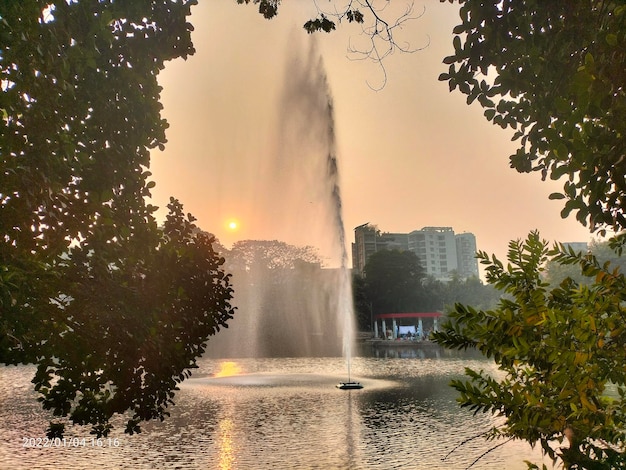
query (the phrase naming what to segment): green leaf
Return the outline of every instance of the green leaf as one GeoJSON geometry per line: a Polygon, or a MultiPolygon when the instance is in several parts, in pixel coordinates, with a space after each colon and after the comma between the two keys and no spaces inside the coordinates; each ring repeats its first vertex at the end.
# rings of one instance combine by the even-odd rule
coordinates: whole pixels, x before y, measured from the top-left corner
{"type": "Polygon", "coordinates": [[[606,42],[611,46],[617,46],[618,40],[617,35],[612,33],[610,33],[606,35],[606,42]]]}
{"type": "Polygon", "coordinates": [[[461,52],[462,51],[461,40],[459,36],[455,36],[453,40],[453,45],[455,52],[456,55],[458,56],[461,52]]]}
{"type": "Polygon", "coordinates": [[[569,152],[567,147],[563,142],[559,141],[554,149],[554,151],[557,156],[559,160],[567,160],[568,155],[569,157],[569,152]]]}

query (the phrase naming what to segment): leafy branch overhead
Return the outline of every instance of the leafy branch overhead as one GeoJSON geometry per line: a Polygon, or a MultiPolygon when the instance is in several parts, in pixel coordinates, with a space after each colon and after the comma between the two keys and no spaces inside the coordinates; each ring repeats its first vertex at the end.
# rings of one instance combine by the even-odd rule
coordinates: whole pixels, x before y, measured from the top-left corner
{"type": "MultiPolygon", "coordinates": [[[[568,469],[604,469],[625,468],[626,376],[624,366],[624,304],[626,281],[622,271],[607,261],[602,263],[591,253],[578,253],[559,244],[551,250],[535,231],[524,241],[510,242],[507,264],[479,252],[489,283],[502,291],[501,303],[493,310],[481,310],[458,304],[440,333],[434,335],[437,342],[451,348],[475,348],[496,362],[502,374],[495,378],[481,371],[467,370],[469,381],[455,380],[452,385],[460,392],[460,403],[476,412],[487,412],[504,417],[504,425],[493,430],[492,436],[519,439],[540,445],[545,454],[568,469]]],[[[503,1],[459,0],[461,23],[454,28],[453,54],[443,60],[450,68],[438,78],[467,96],[467,103],[479,102],[487,119],[505,129],[511,129],[519,147],[510,158],[511,167],[521,172],[540,172],[543,179],[564,180],[562,192],[553,193],[549,198],[565,200],[562,218],[574,213],[578,221],[603,234],[609,227],[619,232],[626,229],[626,143],[626,4],[622,1],[565,1],[513,0],[503,1]]],[[[611,239],[609,245],[619,257],[626,242],[624,231],[611,239]]]]}
{"type": "MultiPolygon", "coordinates": [[[[330,32],[336,29],[335,22],[329,19],[325,14],[320,12],[319,17],[308,21],[304,24],[304,28],[308,33],[321,32],[319,31],[330,32]]],[[[358,10],[347,10],[336,18],[340,21],[344,18],[350,23],[364,23],[364,15],[358,10]]]]}
{"type": "Polygon", "coordinates": [[[450,68],[438,78],[448,82],[451,91],[457,89],[467,96],[468,104],[477,100],[484,109],[486,118],[501,127],[514,129],[513,140],[519,141],[519,148],[510,158],[511,167],[520,172],[540,172],[542,178],[565,179],[562,192],[551,194],[551,199],[564,199],[563,218],[574,212],[577,219],[594,230],[612,228],[618,231],[626,228],[624,213],[626,205],[626,89],[626,5],[620,1],[563,1],[521,0],[497,2],[460,1],[461,24],[454,28],[454,53],[443,60],[450,68]]]}
{"type": "MultiPolygon", "coordinates": [[[[340,7],[333,5],[334,9],[320,7],[319,2],[312,0],[319,12],[316,17],[305,22],[303,26],[308,33],[323,32],[329,33],[335,30],[338,23],[347,22],[361,25],[361,36],[366,39],[355,46],[351,40],[348,50],[351,58],[362,60],[371,60],[380,66],[383,76],[381,84],[374,89],[381,89],[386,85],[387,75],[383,60],[387,57],[397,51],[407,53],[415,52],[428,46],[413,48],[409,43],[401,43],[396,36],[398,31],[409,21],[419,18],[424,12],[414,15],[414,6],[412,2],[408,2],[400,7],[388,1],[380,0],[350,0],[347,4],[340,7]]],[[[260,12],[265,18],[270,19],[278,14],[279,0],[236,0],[240,4],[257,4],[260,12]]]]}

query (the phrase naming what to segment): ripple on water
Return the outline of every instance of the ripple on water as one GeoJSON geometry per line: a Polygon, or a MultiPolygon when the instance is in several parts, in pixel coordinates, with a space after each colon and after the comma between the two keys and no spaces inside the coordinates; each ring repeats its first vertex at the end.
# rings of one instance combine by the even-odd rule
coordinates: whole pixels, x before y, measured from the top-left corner
{"type": "MultiPolygon", "coordinates": [[[[337,382],[345,379],[345,362],[340,358],[240,360],[242,375],[230,378],[214,379],[210,376],[220,369],[219,361],[202,361],[192,380],[185,382],[177,394],[171,417],[162,423],[146,423],[142,434],[129,436],[123,434],[120,419],[111,437],[119,438],[120,447],[47,449],[22,448],[22,437],[42,437],[47,424],[48,415],[40,410],[30,383],[34,368],[5,368],[0,378],[0,437],[6,445],[0,448],[1,467],[37,469],[132,468],[231,469],[284,468],[321,469],[385,469],[396,468],[437,469],[464,468],[492,445],[479,438],[460,446],[465,440],[491,427],[495,423],[489,415],[472,416],[455,403],[456,393],[447,386],[451,377],[460,375],[468,362],[463,360],[355,358],[352,364],[353,377],[365,385],[364,390],[344,391],[334,388],[337,382]]],[[[540,453],[518,442],[498,449],[476,464],[472,469],[523,469],[525,457],[541,463],[540,453]]],[[[88,429],[70,428],[70,437],[89,437],[88,429]]],[[[489,366],[484,362],[471,365],[476,368],[489,366]]]]}

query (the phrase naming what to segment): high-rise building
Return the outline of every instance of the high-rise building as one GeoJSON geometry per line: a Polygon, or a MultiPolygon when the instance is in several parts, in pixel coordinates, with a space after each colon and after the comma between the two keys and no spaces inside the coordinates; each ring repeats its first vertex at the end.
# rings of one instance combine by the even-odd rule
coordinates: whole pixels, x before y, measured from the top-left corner
{"type": "Polygon", "coordinates": [[[455,235],[457,259],[457,272],[461,278],[478,277],[478,263],[476,257],[477,248],[476,245],[476,239],[473,233],[463,233],[455,235]]]}
{"type": "Polygon", "coordinates": [[[426,271],[427,274],[438,279],[448,279],[450,272],[457,269],[457,262],[455,236],[453,229],[450,227],[424,227],[423,229],[410,232],[409,237],[409,250],[414,252],[418,257],[422,266],[426,271]]]}
{"type": "Polygon", "coordinates": [[[355,241],[352,245],[352,258],[353,268],[361,275],[363,275],[365,265],[370,256],[377,251],[377,228],[366,223],[354,229],[355,235],[355,241]]]}
{"type": "Polygon", "coordinates": [[[467,233],[456,235],[451,227],[425,227],[420,230],[415,230],[407,234],[380,232],[377,227],[369,224],[364,224],[355,228],[355,241],[352,245],[353,261],[353,267],[355,271],[362,275],[365,265],[372,254],[382,250],[390,250],[411,251],[416,254],[427,274],[441,280],[448,280],[455,270],[462,278],[478,276],[478,265],[475,257],[476,249],[476,242],[473,234],[467,233]]]}
{"type": "Polygon", "coordinates": [[[381,233],[376,226],[368,224],[364,224],[355,228],[355,241],[352,245],[353,268],[358,270],[359,274],[363,274],[364,267],[367,261],[372,254],[378,251],[385,250],[397,250],[404,251],[408,250],[408,234],[396,233],[381,233]]]}

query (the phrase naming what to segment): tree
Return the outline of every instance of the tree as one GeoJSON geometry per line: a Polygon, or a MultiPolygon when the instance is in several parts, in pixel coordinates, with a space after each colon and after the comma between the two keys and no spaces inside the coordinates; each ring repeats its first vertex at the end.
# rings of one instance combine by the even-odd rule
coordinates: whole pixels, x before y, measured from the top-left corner
{"type": "Polygon", "coordinates": [[[622,275],[597,261],[594,256],[576,252],[560,245],[548,250],[548,244],[534,231],[525,241],[510,241],[507,266],[483,252],[478,255],[486,269],[488,282],[506,294],[494,310],[479,310],[459,304],[449,315],[450,320],[434,338],[440,345],[457,349],[476,348],[486,356],[495,360],[505,377],[495,378],[484,372],[466,369],[470,381],[454,380],[452,384],[461,394],[459,401],[476,412],[489,412],[506,417],[504,424],[491,430],[490,437],[522,439],[534,444],[539,443],[546,454],[555,460],[560,459],[567,469],[623,468],[626,462],[623,445],[626,435],[623,424],[626,418],[626,374],[624,370],[626,331],[623,319],[626,312],[621,300],[626,289],[626,281],[622,275]],[[577,265],[582,273],[594,282],[582,286],[568,277],[558,286],[550,288],[543,278],[544,264],[550,260],[567,265],[577,265]],[[554,448],[566,440],[568,446],[554,448]],[[609,392],[609,386],[617,387],[615,392],[609,392]]]}
{"type": "Polygon", "coordinates": [[[238,310],[237,316],[230,325],[231,329],[218,337],[209,346],[209,353],[239,357],[261,356],[266,357],[280,356],[327,355],[341,354],[342,349],[340,295],[342,284],[341,271],[337,269],[322,269],[322,263],[315,250],[309,246],[300,247],[274,240],[246,240],[235,243],[231,251],[225,254],[235,291],[234,302],[238,310]]]}
{"type": "MultiPolygon", "coordinates": [[[[149,150],[164,145],[167,123],[161,118],[157,75],[166,61],[194,53],[186,19],[195,0],[159,0],[148,2],[26,0],[0,3],[0,361],[7,364],[36,362],[38,371],[33,381],[45,408],[78,424],[92,424],[97,435],[107,435],[111,415],[131,410],[126,432],[138,432],[140,420],[164,417],[178,381],[188,375],[208,338],[231,317],[229,278],[220,267],[224,261],[213,252],[210,238],[192,235],[193,217],[183,217],[182,206],[173,199],[164,229],[158,229],[153,214],[156,208],[144,202],[155,182],[149,181],[149,150]]],[[[62,433],[62,423],[54,423],[49,432],[52,436],[62,433]]]]}
{"type": "Polygon", "coordinates": [[[471,277],[464,279],[460,278],[458,275],[454,275],[443,287],[442,300],[447,309],[453,307],[455,303],[460,303],[471,306],[474,308],[486,309],[493,308],[499,299],[500,295],[496,289],[491,285],[485,284],[477,277],[471,277]]]}
{"type": "MultiPolygon", "coordinates": [[[[568,468],[624,468],[626,462],[624,443],[624,415],[623,300],[626,294],[624,275],[608,263],[561,246],[548,250],[535,232],[524,242],[511,242],[508,265],[481,252],[482,262],[488,266],[488,282],[508,294],[494,310],[478,310],[458,305],[436,340],[450,347],[476,347],[493,359],[506,376],[500,380],[469,369],[469,382],[455,381],[462,405],[503,415],[507,419],[501,429],[494,429],[492,436],[507,436],[541,444],[545,452],[568,468]],[[561,268],[579,267],[577,275],[566,275],[558,285],[550,287],[543,279],[544,263],[561,268]],[[552,450],[551,444],[565,441],[569,446],[552,450]],[[607,397],[609,384],[618,391],[607,397]]],[[[626,228],[624,213],[626,199],[624,141],[626,103],[623,71],[626,65],[626,5],[620,1],[540,2],[536,0],[489,2],[459,1],[462,23],[454,29],[454,54],[444,59],[450,69],[439,77],[466,95],[468,104],[476,100],[485,108],[485,117],[502,127],[515,129],[514,139],[521,143],[516,153],[510,156],[511,166],[521,172],[539,171],[543,178],[566,178],[562,193],[551,194],[551,199],[565,199],[562,218],[572,213],[593,232],[626,228]]],[[[608,241],[611,248],[621,254],[626,238],[623,233],[608,241]]]]}
{"type": "MultiPolygon", "coordinates": [[[[590,284],[593,280],[583,275],[577,266],[561,264],[554,260],[549,260],[546,265],[545,274],[546,272],[546,279],[552,287],[559,284],[568,276],[580,284],[590,284]]],[[[603,264],[608,262],[612,268],[619,268],[621,273],[626,273],[626,257],[615,252],[608,241],[603,241],[595,240],[589,244],[587,252],[594,255],[598,262],[603,264]]]]}
{"type": "MultiPolygon", "coordinates": [[[[48,2],[30,0],[22,2],[4,2],[0,8],[0,81],[2,85],[0,96],[0,147],[2,166],[0,173],[0,206],[2,225],[0,244],[3,308],[25,305],[24,292],[37,296],[38,286],[30,286],[36,270],[45,277],[46,267],[75,241],[88,237],[97,225],[105,225],[125,231],[151,214],[155,208],[146,205],[143,200],[154,183],[148,182],[149,149],[163,145],[166,124],[160,117],[156,76],[165,60],[193,52],[185,20],[191,2],[160,1],[149,7],[120,5],[116,2],[48,2]]],[[[22,318],[14,322],[9,315],[3,315],[4,330],[18,332],[22,318]]]]}
{"type": "Polygon", "coordinates": [[[352,287],[354,311],[356,324],[359,331],[373,331],[373,316],[372,304],[367,290],[367,286],[365,278],[358,274],[354,273],[352,277],[352,287]]]}
{"type": "Polygon", "coordinates": [[[450,69],[438,78],[449,83],[450,90],[458,89],[467,96],[468,104],[476,100],[485,108],[484,116],[495,124],[516,130],[513,139],[519,141],[519,148],[510,158],[511,167],[520,172],[540,172],[543,179],[547,177],[556,180],[566,177],[562,192],[550,195],[551,199],[566,199],[562,216],[575,212],[577,220],[594,230],[609,226],[619,230],[626,228],[626,219],[623,214],[626,204],[626,142],[626,76],[623,72],[626,61],[626,5],[621,1],[599,1],[593,0],[544,2],[540,0],[506,1],[469,1],[459,1],[462,23],[454,28],[454,54],[443,59],[450,69]]]}
{"type": "Polygon", "coordinates": [[[582,274],[578,266],[568,265],[561,264],[555,260],[548,260],[545,267],[545,279],[551,287],[557,286],[567,278],[569,278],[579,284],[589,284],[593,281],[582,274]]]}
{"type": "MultiPolygon", "coordinates": [[[[55,416],[68,416],[72,424],[91,424],[96,435],[107,435],[111,427],[109,421],[113,414],[131,412],[125,431],[131,434],[140,431],[139,422],[168,417],[167,407],[172,403],[178,383],[189,376],[206,347],[207,338],[214,334],[232,318],[230,275],[225,274],[220,267],[225,261],[213,251],[212,239],[201,233],[194,235],[193,217],[184,215],[180,202],[171,200],[169,214],[162,230],[153,231],[150,226],[136,229],[142,233],[118,242],[108,239],[104,245],[97,237],[70,248],[68,256],[61,258],[53,268],[61,277],[46,320],[46,334],[38,346],[37,372],[33,381],[44,408],[52,410],[55,416]]],[[[62,436],[63,421],[51,426],[50,436],[62,436]]],[[[95,233],[106,239],[106,228],[98,228],[95,233]]]]}
{"type": "MultiPolygon", "coordinates": [[[[483,284],[481,280],[475,277],[461,279],[455,271],[448,282],[443,282],[432,277],[424,275],[415,289],[410,294],[412,299],[411,310],[418,311],[440,311],[447,310],[453,307],[455,303],[461,303],[477,308],[494,308],[501,294],[492,286],[483,284]]],[[[375,295],[374,291],[370,290],[373,286],[368,283],[368,279],[357,274],[353,276],[353,287],[354,307],[357,324],[361,331],[368,331],[372,329],[373,302],[375,295]]],[[[391,310],[383,309],[377,313],[387,313],[391,310]]]]}
{"type": "Polygon", "coordinates": [[[626,273],[626,257],[621,251],[614,249],[616,248],[615,243],[608,241],[603,241],[595,240],[590,243],[589,248],[591,252],[601,264],[608,262],[613,268],[619,268],[621,273],[626,273]]]}
{"type": "Polygon", "coordinates": [[[417,255],[411,251],[389,250],[382,250],[370,255],[364,269],[366,288],[374,314],[396,312],[409,312],[419,308],[417,301],[418,295],[421,288],[421,283],[425,276],[424,270],[421,266],[417,255]]]}
{"type": "Polygon", "coordinates": [[[293,246],[281,241],[273,240],[245,240],[234,243],[229,253],[229,262],[235,270],[252,271],[258,268],[265,270],[290,269],[294,268],[298,263],[320,264],[321,261],[315,248],[310,246],[301,247],[293,246]]]}

